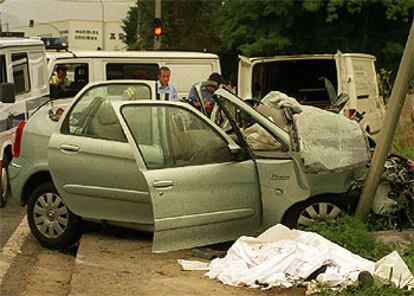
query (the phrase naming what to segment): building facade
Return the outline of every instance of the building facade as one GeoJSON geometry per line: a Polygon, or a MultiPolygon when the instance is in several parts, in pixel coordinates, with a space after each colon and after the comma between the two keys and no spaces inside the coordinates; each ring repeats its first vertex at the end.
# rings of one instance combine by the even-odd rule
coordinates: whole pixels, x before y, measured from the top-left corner
{"type": "Polygon", "coordinates": [[[104,20],[106,21],[92,20],[77,20],[71,19],[69,20],[63,20],[47,22],[31,22],[29,26],[25,26],[17,27],[16,30],[24,32],[25,36],[36,37],[66,37],[68,44],[70,50],[125,50],[127,45],[123,42],[124,38],[124,33],[121,26],[123,22],[119,21],[104,20]]]}

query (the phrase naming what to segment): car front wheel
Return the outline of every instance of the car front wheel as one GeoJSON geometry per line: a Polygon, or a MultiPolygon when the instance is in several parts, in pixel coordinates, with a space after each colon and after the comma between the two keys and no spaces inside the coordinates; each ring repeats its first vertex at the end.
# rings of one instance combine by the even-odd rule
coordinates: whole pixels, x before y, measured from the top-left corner
{"type": "Polygon", "coordinates": [[[281,223],[291,228],[295,228],[302,229],[308,226],[320,223],[325,223],[336,220],[338,218],[344,213],[348,212],[348,206],[344,197],[333,195],[323,195],[321,196],[317,196],[296,204],[289,209],[285,214],[281,223]]]}
{"type": "Polygon", "coordinates": [[[51,182],[47,182],[40,185],[34,189],[28,200],[27,211],[29,225],[32,233],[41,244],[45,247],[55,249],[59,249],[68,247],[77,242],[80,236],[80,218],[70,211],[61,197],[58,193],[55,187],[51,182]]]}

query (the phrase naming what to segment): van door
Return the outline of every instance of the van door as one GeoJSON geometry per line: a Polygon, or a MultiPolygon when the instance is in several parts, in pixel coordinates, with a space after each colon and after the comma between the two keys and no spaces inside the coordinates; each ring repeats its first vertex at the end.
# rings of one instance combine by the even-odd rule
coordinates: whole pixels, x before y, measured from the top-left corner
{"type": "Polygon", "coordinates": [[[237,93],[239,97],[244,98],[251,98],[252,96],[252,92],[251,88],[252,82],[252,63],[250,59],[246,57],[242,56],[239,56],[238,75],[237,93]]]}
{"type": "Polygon", "coordinates": [[[352,57],[351,62],[352,66],[353,88],[354,88],[356,109],[359,113],[365,112],[364,120],[361,123],[365,130],[372,134],[378,133],[381,127],[382,121],[382,109],[379,102],[379,96],[375,69],[373,61],[373,58],[363,57],[352,57]]]}

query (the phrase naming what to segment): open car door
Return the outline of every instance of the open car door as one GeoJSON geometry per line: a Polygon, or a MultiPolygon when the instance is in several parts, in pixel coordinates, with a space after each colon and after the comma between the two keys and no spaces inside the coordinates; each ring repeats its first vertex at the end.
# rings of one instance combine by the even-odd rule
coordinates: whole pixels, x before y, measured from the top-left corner
{"type": "Polygon", "coordinates": [[[161,252],[221,242],[235,239],[242,235],[254,234],[261,226],[261,213],[260,190],[255,162],[243,157],[243,150],[203,115],[187,104],[171,102],[143,102],[118,102],[113,105],[136,158],[138,167],[147,182],[152,204],[154,220],[154,233],[153,252],[161,252]],[[138,122],[138,118],[150,118],[145,126],[138,122]]]}

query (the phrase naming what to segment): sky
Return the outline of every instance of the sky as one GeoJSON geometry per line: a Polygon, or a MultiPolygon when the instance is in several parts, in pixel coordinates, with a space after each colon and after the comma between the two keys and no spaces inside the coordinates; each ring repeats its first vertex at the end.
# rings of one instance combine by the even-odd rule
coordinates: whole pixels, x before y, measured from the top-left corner
{"type": "Polygon", "coordinates": [[[0,0],[0,18],[4,31],[8,28],[11,32],[15,27],[28,25],[30,19],[40,22],[46,22],[55,20],[74,19],[79,19],[102,20],[102,5],[103,7],[105,20],[119,20],[124,19],[130,6],[135,4],[137,0],[0,0]]]}

